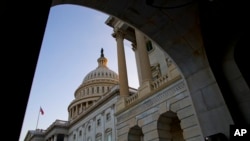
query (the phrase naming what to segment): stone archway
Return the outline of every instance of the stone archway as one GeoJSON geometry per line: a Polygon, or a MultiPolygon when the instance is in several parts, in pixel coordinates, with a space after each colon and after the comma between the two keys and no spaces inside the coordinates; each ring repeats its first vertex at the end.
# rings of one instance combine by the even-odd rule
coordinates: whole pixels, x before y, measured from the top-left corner
{"type": "MultiPolygon", "coordinates": [[[[202,21],[200,16],[202,11],[199,6],[202,6],[206,8],[206,4],[210,6],[211,1],[205,1],[205,6],[195,1],[190,2],[190,0],[178,0],[173,3],[169,3],[169,1],[160,0],[154,1],[150,4],[145,1],[137,0],[131,1],[121,0],[118,2],[115,0],[97,1],[87,0],[81,0],[77,1],[73,0],[53,0],[52,6],[60,4],[74,4],[89,7],[106,13],[116,17],[133,27],[139,30],[159,45],[165,52],[166,51],[180,70],[189,90],[192,102],[194,106],[196,115],[200,123],[203,134],[205,136],[221,132],[229,136],[229,125],[235,122],[237,120],[232,118],[232,109],[225,103],[225,99],[222,94],[223,92],[221,86],[218,85],[220,77],[214,75],[214,73],[211,69],[211,64],[216,63],[217,62],[208,63],[208,57],[212,58],[216,55],[220,56],[220,53],[216,52],[216,47],[212,52],[212,56],[207,55],[207,48],[214,48],[214,46],[218,47],[220,40],[211,43],[207,41],[207,46],[204,45],[204,33],[201,32],[201,20],[203,23],[203,30],[206,22],[202,21]],[[159,4],[165,8],[158,8],[151,5],[152,4],[159,4]],[[227,116],[227,120],[220,120],[227,116]],[[167,9],[172,6],[176,8],[167,9]],[[209,130],[211,129],[219,129],[217,130],[209,130]]],[[[216,30],[209,37],[213,37],[220,30],[216,30]]],[[[218,34],[221,37],[227,34],[218,34]]],[[[213,10],[215,7],[208,7],[208,8],[213,10]]],[[[204,13],[214,13],[213,11],[209,12],[204,13]]],[[[214,21],[219,22],[213,19],[209,21],[214,21]]],[[[240,26],[231,26],[235,28],[240,26]]],[[[230,19],[228,23],[232,23],[230,19]]],[[[228,13],[223,11],[222,13],[228,13]]],[[[227,8],[231,9],[230,6],[227,8]]]]}
{"type": "Polygon", "coordinates": [[[142,130],[139,126],[135,126],[131,128],[130,129],[128,135],[128,141],[144,141],[143,136],[142,130]]]}
{"type": "MultiPolygon", "coordinates": [[[[190,87],[191,95],[195,108],[203,129],[204,136],[205,136],[215,133],[211,130],[207,130],[206,128],[214,129],[218,129],[216,132],[228,133],[229,124],[233,122],[227,108],[222,99],[216,99],[212,97],[209,97],[209,101],[216,100],[219,104],[218,106],[213,103],[203,106],[197,101],[201,101],[203,96],[206,96],[206,87],[210,94],[221,95],[220,90],[217,90],[218,87],[208,64],[203,64],[202,58],[199,53],[205,55],[201,52],[203,47],[198,45],[189,44],[190,46],[179,46],[169,47],[166,45],[176,44],[175,40],[170,39],[164,32],[169,31],[161,25],[169,25],[163,21],[165,21],[163,16],[161,20],[153,17],[160,15],[157,11],[152,14],[149,9],[145,5],[141,5],[141,10],[134,6],[139,3],[138,0],[130,1],[130,4],[126,4],[124,0],[119,1],[111,0],[102,1],[82,0],[77,1],[73,0],[53,0],[54,4],[72,3],[72,4],[77,2],[95,9],[99,9],[101,11],[109,10],[108,14],[112,13],[124,20],[127,18],[128,22],[132,24],[143,31],[161,46],[173,58],[184,74],[184,76],[187,80],[188,87],[190,87]],[[146,17],[152,20],[143,20],[139,18],[135,21],[131,21],[131,18],[136,18],[138,17],[146,17]],[[139,10],[153,15],[147,16],[140,16],[139,10]],[[120,11],[125,8],[131,8],[128,12],[123,15],[120,11]],[[118,3],[124,6],[124,8],[119,7],[115,7],[110,6],[113,1],[114,6],[118,3]],[[145,30],[150,24],[158,26],[150,28],[146,33],[145,30]],[[184,57],[183,54],[179,54],[178,50],[185,52],[184,57]],[[229,117],[226,121],[222,120],[224,116],[229,117]],[[185,69],[185,65],[193,67],[189,69],[185,69]],[[206,120],[206,117],[213,117],[213,119],[206,120]],[[93,3],[100,3],[96,6],[93,6],[93,3]],[[172,41],[164,43],[167,39],[172,41]],[[195,51],[194,52],[190,51],[192,47],[195,51]],[[198,77],[200,73],[203,77],[198,77]],[[154,23],[162,23],[160,25],[154,23]],[[130,7],[131,4],[135,7],[130,7]],[[186,48],[186,47],[190,48],[190,50],[186,48]],[[201,94],[205,92],[205,95],[201,94]],[[162,36],[164,39],[161,40],[162,36]],[[193,52],[194,56],[191,55],[193,52]],[[225,129],[225,131],[220,129],[225,129]]],[[[245,10],[248,10],[243,6],[248,6],[247,4],[240,2],[229,2],[224,3],[223,1],[202,1],[203,5],[199,5],[201,10],[202,8],[207,15],[203,16],[208,22],[200,22],[204,24],[207,23],[209,31],[212,28],[214,29],[209,36],[214,39],[214,36],[225,38],[224,35],[234,36],[231,30],[239,28],[243,29],[248,26],[247,22],[243,21],[247,16],[245,10]],[[220,21],[225,19],[225,16],[227,16],[226,25],[220,21]],[[230,27],[230,30],[221,29],[221,27],[230,27]],[[212,13],[217,15],[212,15],[212,19],[207,17],[212,13]],[[224,15],[218,15],[217,11],[220,9],[219,13],[223,13],[224,15]],[[214,28],[215,25],[223,25],[218,28],[214,28]],[[222,3],[222,8],[218,6],[218,3],[222,3]],[[213,21],[212,25],[209,21],[213,21]],[[243,26],[244,22],[247,26],[243,26]],[[236,9],[238,10],[231,10],[236,9]]],[[[41,15],[46,17],[48,10],[43,10],[47,8],[37,8],[34,6],[28,6],[31,7],[32,15],[28,18],[21,21],[30,21],[23,24],[17,24],[10,28],[23,29],[21,30],[13,30],[13,33],[22,36],[24,29],[29,28],[32,29],[29,35],[30,38],[34,34],[45,32],[35,28],[33,29],[31,25],[34,24],[33,19],[38,20],[37,27],[43,27],[47,23],[32,17],[37,17],[41,18],[38,13],[45,12],[41,15]],[[34,12],[38,16],[33,16],[34,12]],[[22,26],[26,25],[25,28],[22,26]]],[[[187,24],[189,24],[190,18],[185,21],[185,15],[179,11],[172,11],[173,14],[164,12],[164,9],[161,13],[170,16],[170,20],[175,21],[174,25],[179,25],[177,29],[186,28],[187,24]]],[[[40,47],[40,42],[43,37],[39,35],[34,37],[40,41],[36,44],[29,42],[25,42],[24,46],[31,45],[40,47]]],[[[215,42],[207,42],[208,48],[212,47],[219,48],[218,41],[220,44],[220,39],[215,42]]],[[[201,37],[199,36],[188,36],[191,38],[183,38],[186,42],[198,39],[201,37]]],[[[26,78],[27,79],[32,80],[34,72],[32,66],[31,69],[25,67],[25,73],[28,69],[33,73],[26,78]]],[[[23,59],[19,59],[21,63],[30,62],[23,59]]],[[[215,55],[221,55],[214,50],[212,58],[215,55]]],[[[194,33],[195,29],[185,33],[194,33]]],[[[33,64],[36,65],[36,60],[27,65],[33,64]]],[[[21,13],[21,16],[26,16],[21,12],[14,13],[16,14],[21,13]]],[[[37,57],[39,52],[34,52],[37,57]]],[[[182,37],[187,37],[188,35],[181,34],[184,36],[182,37]]],[[[21,55],[26,56],[25,58],[31,54],[21,55]]],[[[13,51],[11,50],[11,56],[13,56],[13,51]]],[[[179,3],[184,1],[178,0],[179,3]]],[[[35,56],[33,52],[31,56],[35,56]]],[[[17,60],[14,61],[13,64],[15,64],[17,60]]],[[[25,111],[24,107],[21,111],[25,111]]],[[[23,10],[22,6],[20,6],[22,11],[23,10]]],[[[191,13],[186,12],[187,15],[191,13]]],[[[173,29],[168,27],[171,31],[173,29]]],[[[228,42],[230,39],[226,38],[228,42]]],[[[21,52],[15,51],[19,54],[21,52]]],[[[27,99],[23,101],[26,103],[27,99]]],[[[26,104],[23,105],[25,108],[26,104]]],[[[27,92],[29,92],[28,87],[27,92]]],[[[8,33],[12,31],[8,31],[8,33]]],[[[197,31],[198,35],[199,31],[197,31]]]]}
{"type": "Polygon", "coordinates": [[[171,111],[169,111],[161,115],[160,116],[157,123],[157,127],[159,138],[160,141],[169,141],[167,140],[176,141],[184,141],[183,134],[183,130],[182,130],[180,125],[180,121],[177,116],[177,114],[171,111]]]}

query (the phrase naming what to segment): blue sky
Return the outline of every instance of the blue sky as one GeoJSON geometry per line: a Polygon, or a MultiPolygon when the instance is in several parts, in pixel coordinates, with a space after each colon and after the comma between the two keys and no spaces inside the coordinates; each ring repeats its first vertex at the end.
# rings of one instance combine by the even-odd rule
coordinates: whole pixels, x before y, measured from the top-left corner
{"type": "MultiPolygon", "coordinates": [[[[108,59],[108,67],[112,70],[118,73],[116,40],[110,35],[113,33],[113,29],[105,24],[108,15],[86,7],[74,5],[59,5],[51,8],[48,19],[42,45],[34,77],[29,99],[27,106],[19,141],[23,141],[28,130],[35,130],[38,120],[38,129],[47,129],[56,119],[67,120],[68,118],[68,114],[67,107],[74,98],[74,92],[82,82],[85,75],[97,67],[97,60],[100,55],[101,48],[103,48],[105,57],[108,59]],[[44,111],[44,115],[39,115],[39,111],[40,105],[44,111]],[[38,114],[39,116],[39,122],[38,119],[38,114]]],[[[135,55],[131,48],[131,43],[125,40],[124,41],[128,76],[129,82],[129,86],[136,88],[138,88],[138,79],[135,61],[135,55]]]]}

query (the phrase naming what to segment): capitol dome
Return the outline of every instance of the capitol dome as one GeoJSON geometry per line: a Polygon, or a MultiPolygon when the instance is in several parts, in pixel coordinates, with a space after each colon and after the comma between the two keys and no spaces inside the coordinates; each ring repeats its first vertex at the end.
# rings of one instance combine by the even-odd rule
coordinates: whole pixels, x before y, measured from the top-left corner
{"type": "Polygon", "coordinates": [[[103,53],[103,49],[101,49],[101,54],[99,58],[97,60],[98,64],[97,68],[89,72],[84,78],[82,82],[78,88],[76,90],[74,94],[75,99],[71,102],[68,108],[69,114],[70,112],[69,120],[76,118],[80,113],[86,110],[99,100],[112,89],[112,87],[116,86],[119,82],[119,78],[117,73],[111,70],[107,67],[107,62],[108,62],[107,58],[105,58],[103,53]],[[81,112],[75,112],[75,109],[79,109],[79,107],[81,107],[79,111],[81,112]]]}

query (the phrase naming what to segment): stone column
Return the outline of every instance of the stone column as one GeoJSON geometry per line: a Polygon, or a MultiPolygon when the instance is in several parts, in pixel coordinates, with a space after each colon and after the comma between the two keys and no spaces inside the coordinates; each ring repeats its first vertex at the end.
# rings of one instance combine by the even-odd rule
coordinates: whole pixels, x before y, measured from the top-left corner
{"type": "Polygon", "coordinates": [[[53,141],[57,141],[57,135],[54,135],[53,137],[53,141]]]}
{"type": "Polygon", "coordinates": [[[106,121],[105,120],[105,111],[102,111],[101,116],[102,132],[102,141],[105,141],[105,135],[106,137],[105,131],[105,127],[106,129],[105,125],[106,121]]]}
{"type": "Polygon", "coordinates": [[[139,62],[141,72],[141,82],[142,84],[140,86],[139,91],[143,92],[142,93],[146,92],[146,93],[150,91],[151,89],[150,84],[152,80],[152,76],[150,63],[148,53],[146,47],[146,42],[144,36],[139,30],[135,29],[136,43],[136,49],[138,50],[139,62]]]}
{"type": "Polygon", "coordinates": [[[117,139],[116,138],[115,129],[116,131],[115,125],[116,127],[115,116],[115,105],[112,105],[111,110],[111,115],[112,125],[113,123],[112,128],[113,128],[111,132],[113,133],[111,133],[112,135],[112,141],[116,141],[117,139]]]}
{"type": "Polygon", "coordinates": [[[64,138],[63,141],[68,141],[68,136],[64,134],[64,138]]]}
{"type": "Polygon", "coordinates": [[[120,87],[120,95],[121,97],[125,97],[129,96],[128,80],[127,75],[126,61],[125,56],[123,40],[124,40],[124,32],[120,30],[115,31],[112,35],[116,38],[117,44],[117,48],[118,64],[119,79],[120,87]]]}
{"type": "Polygon", "coordinates": [[[74,118],[77,114],[77,108],[78,107],[74,106],[74,118]]]}
{"type": "Polygon", "coordinates": [[[89,106],[88,104],[89,102],[88,100],[86,103],[86,108],[90,107],[89,106]]]}
{"type": "Polygon", "coordinates": [[[117,46],[118,65],[119,78],[119,82],[120,96],[116,104],[116,113],[118,113],[123,110],[126,106],[126,97],[130,96],[129,95],[129,91],[128,82],[127,73],[126,62],[124,48],[123,39],[124,41],[124,32],[118,29],[118,30],[115,29],[113,34],[111,35],[116,38],[117,46]]]}
{"type": "Polygon", "coordinates": [[[71,119],[72,115],[72,111],[73,110],[69,109],[68,119],[71,119]]]}
{"type": "Polygon", "coordinates": [[[80,112],[79,105],[78,103],[76,106],[77,111],[76,109],[77,113],[78,116],[80,112]]]}

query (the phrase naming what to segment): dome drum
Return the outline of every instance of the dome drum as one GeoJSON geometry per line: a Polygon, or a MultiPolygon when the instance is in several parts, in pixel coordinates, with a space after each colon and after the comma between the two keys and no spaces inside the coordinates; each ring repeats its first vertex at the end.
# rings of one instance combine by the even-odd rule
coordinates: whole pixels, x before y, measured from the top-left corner
{"type": "Polygon", "coordinates": [[[75,107],[73,106],[78,105],[85,102],[91,101],[95,101],[101,98],[103,96],[101,95],[93,95],[89,96],[85,98],[86,97],[72,101],[70,105],[68,106],[71,107],[75,107]]]}
{"type": "Polygon", "coordinates": [[[78,99],[84,97],[95,95],[102,95],[108,92],[114,85],[113,83],[112,85],[110,84],[107,85],[106,83],[102,85],[99,84],[97,85],[82,86],[77,89],[75,93],[75,98],[78,99]]]}

